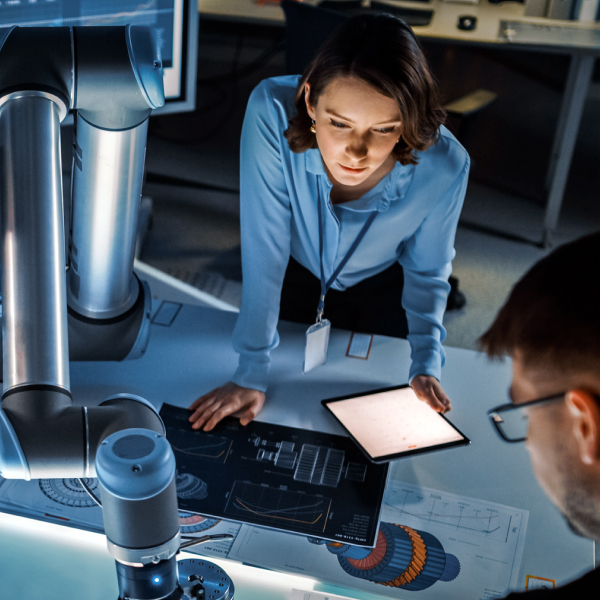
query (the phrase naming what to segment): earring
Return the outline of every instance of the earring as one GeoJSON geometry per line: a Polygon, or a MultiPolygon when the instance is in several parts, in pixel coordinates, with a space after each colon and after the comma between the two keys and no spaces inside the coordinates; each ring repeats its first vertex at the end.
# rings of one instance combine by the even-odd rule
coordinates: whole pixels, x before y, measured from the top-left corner
{"type": "Polygon", "coordinates": [[[314,134],[316,134],[316,126],[315,121],[311,119],[311,123],[310,132],[314,134]]]}

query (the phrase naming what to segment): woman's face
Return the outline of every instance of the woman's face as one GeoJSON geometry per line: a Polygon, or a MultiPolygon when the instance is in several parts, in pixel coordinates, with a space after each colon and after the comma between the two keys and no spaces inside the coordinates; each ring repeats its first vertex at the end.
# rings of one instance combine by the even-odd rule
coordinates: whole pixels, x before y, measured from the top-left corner
{"type": "Polygon", "coordinates": [[[390,161],[395,162],[391,154],[400,137],[401,129],[400,112],[397,102],[393,99],[383,95],[363,80],[356,77],[338,77],[329,84],[320,96],[316,105],[309,105],[310,85],[305,85],[305,99],[309,116],[315,121],[317,143],[327,170],[332,182],[348,186],[357,186],[371,177],[375,179],[382,169],[391,170],[390,161]]]}

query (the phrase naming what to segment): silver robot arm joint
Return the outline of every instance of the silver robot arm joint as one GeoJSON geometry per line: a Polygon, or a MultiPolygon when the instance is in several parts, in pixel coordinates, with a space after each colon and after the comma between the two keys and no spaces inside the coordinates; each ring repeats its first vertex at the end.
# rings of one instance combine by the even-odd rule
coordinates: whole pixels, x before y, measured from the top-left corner
{"type": "Polygon", "coordinates": [[[110,397],[99,406],[74,406],[70,390],[69,360],[120,360],[139,357],[145,350],[149,333],[150,299],[148,287],[133,274],[134,239],[141,191],[148,120],[151,110],[164,104],[162,64],[153,31],[145,27],[113,27],[13,28],[0,30],[0,226],[2,245],[2,321],[4,390],[0,412],[0,472],[6,478],[98,477],[109,552],[115,558],[121,598],[181,598],[184,592],[179,583],[175,558],[180,546],[175,477],[175,460],[158,413],[146,400],[127,393],[110,397]],[[59,126],[69,110],[76,110],[70,230],[65,234],[59,126]],[[68,272],[65,237],[69,238],[68,272]]]}

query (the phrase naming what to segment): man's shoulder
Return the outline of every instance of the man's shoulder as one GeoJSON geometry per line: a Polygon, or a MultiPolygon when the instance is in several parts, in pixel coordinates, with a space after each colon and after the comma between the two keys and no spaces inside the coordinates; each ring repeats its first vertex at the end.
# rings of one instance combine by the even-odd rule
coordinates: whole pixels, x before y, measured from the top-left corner
{"type": "Polygon", "coordinates": [[[506,596],[505,600],[598,600],[600,597],[600,567],[594,570],[589,572],[580,578],[565,585],[554,589],[539,589],[516,593],[512,593],[506,596]]]}

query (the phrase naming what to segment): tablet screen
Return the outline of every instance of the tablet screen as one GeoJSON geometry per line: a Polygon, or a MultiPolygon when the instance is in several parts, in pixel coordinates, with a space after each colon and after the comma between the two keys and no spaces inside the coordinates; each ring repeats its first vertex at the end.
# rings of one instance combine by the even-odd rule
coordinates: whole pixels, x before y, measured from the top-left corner
{"type": "Polygon", "coordinates": [[[365,393],[357,396],[327,400],[322,402],[347,430],[367,455],[374,461],[389,460],[408,454],[415,454],[425,450],[469,443],[468,439],[442,415],[434,411],[426,402],[419,400],[410,386],[403,386],[365,393]]]}

